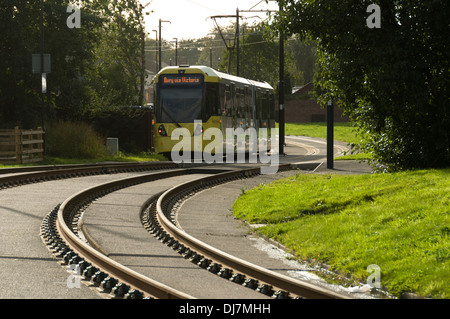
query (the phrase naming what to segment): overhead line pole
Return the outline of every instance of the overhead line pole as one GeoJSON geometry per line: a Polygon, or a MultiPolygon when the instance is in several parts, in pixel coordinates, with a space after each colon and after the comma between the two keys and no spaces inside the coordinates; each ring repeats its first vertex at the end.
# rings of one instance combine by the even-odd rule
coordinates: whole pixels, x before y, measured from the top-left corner
{"type": "Polygon", "coordinates": [[[175,65],[179,66],[178,65],[178,38],[173,38],[175,41],[175,65]]]}
{"type": "Polygon", "coordinates": [[[240,73],[239,66],[240,63],[239,58],[240,54],[239,47],[240,36],[239,23],[240,23],[239,18],[239,8],[237,8],[236,11],[236,56],[236,74],[238,77],[240,73]]]}
{"type": "MultiPolygon", "coordinates": [[[[284,86],[284,33],[280,28],[279,41],[279,84],[278,88],[279,100],[279,154],[284,156],[285,132],[285,114],[284,105],[285,101],[284,86]]],[[[241,12],[274,12],[269,10],[251,10],[264,1],[261,0],[259,3],[254,6],[249,10],[241,10],[241,12]]],[[[279,4],[279,13],[283,10],[281,2],[279,4]]]]}
{"type": "Polygon", "coordinates": [[[162,54],[161,50],[162,46],[161,27],[162,23],[165,22],[171,23],[171,21],[165,20],[163,20],[159,19],[159,70],[157,71],[160,71],[162,67],[162,54]]]}

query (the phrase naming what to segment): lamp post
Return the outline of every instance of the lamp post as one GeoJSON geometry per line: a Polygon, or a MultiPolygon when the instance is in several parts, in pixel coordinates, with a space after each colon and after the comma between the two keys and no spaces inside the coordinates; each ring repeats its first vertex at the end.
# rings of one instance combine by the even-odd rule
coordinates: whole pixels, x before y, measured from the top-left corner
{"type": "Polygon", "coordinates": [[[175,41],[176,46],[175,47],[175,65],[178,66],[178,38],[173,38],[175,41]]]}
{"type": "Polygon", "coordinates": [[[159,19],[159,70],[157,71],[160,71],[162,67],[162,53],[161,49],[162,45],[161,28],[163,22],[166,22],[171,23],[171,21],[163,20],[159,19]]]}

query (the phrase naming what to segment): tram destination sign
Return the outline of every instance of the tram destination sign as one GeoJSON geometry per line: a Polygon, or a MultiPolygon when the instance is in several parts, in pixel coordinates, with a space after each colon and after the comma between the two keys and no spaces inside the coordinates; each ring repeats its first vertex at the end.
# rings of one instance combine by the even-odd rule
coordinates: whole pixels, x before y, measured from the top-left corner
{"type": "Polygon", "coordinates": [[[160,78],[160,82],[162,86],[198,86],[202,84],[203,82],[203,75],[201,74],[171,74],[167,75],[162,75],[160,78]]]}

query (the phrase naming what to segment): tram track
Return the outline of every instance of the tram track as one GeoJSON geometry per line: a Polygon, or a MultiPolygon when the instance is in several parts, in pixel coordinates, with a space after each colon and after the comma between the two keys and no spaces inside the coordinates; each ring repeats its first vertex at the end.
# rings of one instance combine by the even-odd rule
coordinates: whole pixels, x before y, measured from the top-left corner
{"type": "MultiPolygon", "coordinates": [[[[261,167],[227,171],[218,171],[214,174],[181,184],[151,197],[142,205],[141,216],[143,227],[153,234],[156,238],[196,265],[218,275],[226,280],[234,282],[274,298],[346,298],[339,294],[301,282],[247,262],[223,252],[200,241],[181,230],[172,217],[174,207],[197,191],[230,181],[251,177],[259,174],[261,167]]],[[[91,246],[78,234],[78,220],[86,207],[98,198],[124,188],[139,184],[180,175],[192,173],[195,169],[173,169],[169,171],[154,173],[122,179],[96,186],[73,195],[49,213],[42,224],[41,230],[43,240],[54,255],[61,259],[62,264],[77,268],[86,283],[110,292],[109,296],[113,298],[134,298],[189,299],[193,297],[140,274],[107,257],[91,246]]],[[[279,170],[290,169],[290,164],[282,164],[279,170]]]]}
{"type": "Polygon", "coordinates": [[[28,184],[54,180],[72,178],[76,177],[97,175],[104,174],[113,174],[127,172],[137,172],[151,170],[169,169],[178,168],[178,166],[172,162],[141,162],[137,163],[112,163],[90,164],[71,165],[27,167],[21,168],[8,168],[0,170],[0,189],[15,187],[28,184]]]}

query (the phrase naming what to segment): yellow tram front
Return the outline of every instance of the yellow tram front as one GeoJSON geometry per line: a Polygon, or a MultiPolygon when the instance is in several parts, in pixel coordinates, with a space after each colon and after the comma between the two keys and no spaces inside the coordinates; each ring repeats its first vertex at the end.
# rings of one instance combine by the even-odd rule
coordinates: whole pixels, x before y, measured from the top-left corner
{"type": "Polygon", "coordinates": [[[219,118],[212,116],[211,107],[215,102],[207,100],[207,95],[211,95],[210,91],[207,87],[211,81],[216,83],[217,79],[211,78],[199,68],[193,68],[169,67],[164,69],[155,76],[154,80],[154,105],[155,109],[154,140],[154,146],[157,153],[169,154],[178,141],[171,139],[172,133],[177,128],[187,128],[193,137],[195,130],[195,121],[202,121],[202,127],[197,127],[197,131],[203,132],[204,129],[211,127],[220,127],[219,118]]]}
{"type": "Polygon", "coordinates": [[[203,152],[209,141],[200,139],[201,147],[194,147],[195,138],[210,128],[214,128],[220,130],[226,138],[226,128],[241,129],[245,131],[249,128],[265,128],[269,129],[275,127],[275,118],[273,88],[266,83],[252,81],[219,72],[206,66],[178,67],[165,67],[153,78],[154,92],[154,143],[155,151],[169,156],[173,149],[179,142],[178,138],[172,139],[172,133],[179,128],[188,129],[191,139],[191,150],[197,149],[203,152]]]}

